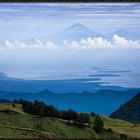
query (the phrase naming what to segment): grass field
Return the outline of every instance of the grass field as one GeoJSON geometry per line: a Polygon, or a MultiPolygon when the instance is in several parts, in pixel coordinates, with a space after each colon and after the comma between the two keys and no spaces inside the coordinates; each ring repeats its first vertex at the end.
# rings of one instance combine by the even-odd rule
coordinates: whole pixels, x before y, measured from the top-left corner
{"type": "MultiPolygon", "coordinates": [[[[24,138],[28,137],[47,137],[68,138],[91,138],[95,137],[100,138],[118,138],[119,134],[117,133],[122,133],[126,134],[131,137],[139,137],[140,139],[140,126],[138,125],[134,125],[128,122],[120,120],[107,118],[102,116],[103,121],[104,119],[105,128],[113,128],[111,129],[115,132],[108,132],[105,130],[99,133],[96,133],[93,129],[93,128],[88,127],[84,128],[80,128],[72,124],[68,124],[68,123],[62,120],[53,118],[35,116],[27,114],[22,110],[22,106],[18,104],[14,107],[10,104],[0,104],[0,137],[12,137],[16,138],[20,137],[24,138]],[[5,112],[5,110],[9,110],[9,112],[5,112]]],[[[91,121],[94,121],[94,117],[91,117],[91,121]]]]}

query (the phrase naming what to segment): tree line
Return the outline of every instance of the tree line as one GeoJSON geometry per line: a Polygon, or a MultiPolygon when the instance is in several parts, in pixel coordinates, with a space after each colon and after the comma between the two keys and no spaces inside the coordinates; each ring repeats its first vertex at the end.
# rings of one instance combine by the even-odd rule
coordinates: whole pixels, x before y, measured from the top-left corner
{"type": "MultiPolygon", "coordinates": [[[[15,103],[21,104],[24,111],[25,112],[33,115],[44,116],[55,118],[59,118],[61,119],[68,120],[67,124],[71,124],[71,122],[77,126],[81,128],[85,127],[86,126],[92,127],[97,133],[103,131],[101,130],[106,131],[112,133],[113,133],[113,130],[111,128],[105,129],[104,126],[104,122],[101,117],[93,112],[89,113],[79,113],[71,109],[67,110],[68,111],[60,110],[59,110],[52,105],[46,105],[44,102],[35,100],[34,102],[26,100],[21,99],[19,100],[14,100],[12,104],[14,108],[16,105],[15,103]],[[94,117],[94,121],[92,123],[90,119],[91,116],[94,117]]],[[[127,138],[127,135],[125,134],[120,134],[120,138],[127,138]]],[[[42,129],[41,125],[36,125],[37,129],[42,129]]]]}
{"type": "Polygon", "coordinates": [[[22,107],[25,112],[33,115],[44,116],[63,119],[70,121],[73,121],[73,123],[81,127],[85,125],[87,122],[87,125],[90,121],[90,115],[87,113],[78,113],[75,111],[71,109],[67,110],[68,111],[60,110],[59,110],[52,105],[46,105],[44,102],[35,100],[34,102],[29,101],[21,99],[19,100],[14,100],[14,103],[17,103],[22,104],[22,107]]]}

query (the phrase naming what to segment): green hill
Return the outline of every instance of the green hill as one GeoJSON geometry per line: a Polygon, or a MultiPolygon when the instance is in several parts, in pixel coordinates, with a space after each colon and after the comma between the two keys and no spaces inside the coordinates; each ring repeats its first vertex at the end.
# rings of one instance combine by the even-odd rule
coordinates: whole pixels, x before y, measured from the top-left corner
{"type": "MultiPolygon", "coordinates": [[[[119,133],[123,133],[128,135],[130,137],[140,137],[140,134],[137,132],[140,131],[140,126],[136,126],[131,123],[125,121],[103,117],[101,118],[104,120],[105,128],[112,128],[113,132],[111,131],[107,131],[107,129],[102,130],[100,133],[96,133],[93,128],[88,126],[83,128],[80,128],[69,122],[65,120],[61,119],[46,117],[41,117],[33,115],[28,114],[24,112],[23,111],[22,107],[20,104],[16,104],[14,108],[11,103],[7,104],[6,103],[4,104],[0,104],[0,137],[9,137],[16,138],[20,137],[24,138],[39,137],[46,137],[53,138],[51,137],[62,138],[91,138],[95,137],[100,138],[116,138],[120,137],[119,133]]],[[[90,121],[94,122],[94,117],[91,117],[90,121]]]]}
{"type": "Polygon", "coordinates": [[[110,117],[115,118],[126,120],[134,123],[140,123],[140,93],[139,93],[136,95],[131,99],[127,102],[114,112],[110,115],[112,116],[110,117]]]}

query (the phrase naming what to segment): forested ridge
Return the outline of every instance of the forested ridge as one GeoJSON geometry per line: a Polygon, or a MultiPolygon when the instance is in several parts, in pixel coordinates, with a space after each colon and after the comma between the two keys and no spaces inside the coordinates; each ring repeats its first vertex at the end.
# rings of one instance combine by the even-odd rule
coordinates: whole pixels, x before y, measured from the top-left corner
{"type": "Polygon", "coordinates": [[[111,114],[111,117],[114,118],[121,119],[135,123],[140,123],[140,93],[139,93],[130,100],[123,105],[117,110],[111,114]]]}

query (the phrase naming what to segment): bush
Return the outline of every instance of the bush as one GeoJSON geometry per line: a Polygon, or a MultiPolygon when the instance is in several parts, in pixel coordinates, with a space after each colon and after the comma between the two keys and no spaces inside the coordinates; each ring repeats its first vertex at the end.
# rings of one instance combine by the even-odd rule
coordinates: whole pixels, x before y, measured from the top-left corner
{"type": "Polygon", "coordinates": [[[96,132],[101,132],[99,131],[103,130],[104,126],[104,122],[103,121],[100,117],[100,116],[97,115],[94,121],[94,126],[93,127],[96,132]]]}
{"type": "Polygon", "coordinates": [[[113,132],[112,128],[109,128],[105,130],[108,132],[113,132]]]}
{"type": "Polygon", "coordinates": [[[66,121],[66,125],[71,125],[72,123],[68,121],[67,123],[66,121]]]}
{"type": "Polygon", "coordinates": [[[91,112],[91,116],[95,117],[97,115],[93,112],[91,112]]]}
{"type": "Polygon", "coordinates": [[[87,123],[89,123],[90,119],[89,114],[85,113],[79,113],[81,114],[77,114],[77,117],[75,121],[80,124],[87,123]]]}
{"type": "Polygon", "coordinates": [[[80,128],[84,128],[86,126],[84,124],[80,123],[75,123],[76,126],[80,128]]]}
{"type": "Polygon", "coordinates": [[[124,138],[127,139],[127,135],[125,134],[120,134],[120,138],[124,138]]]}
{"type": "Polygon", "coordinates": [[[12,105],[15,109],[15,103],[13,101],[12,105]]]}

